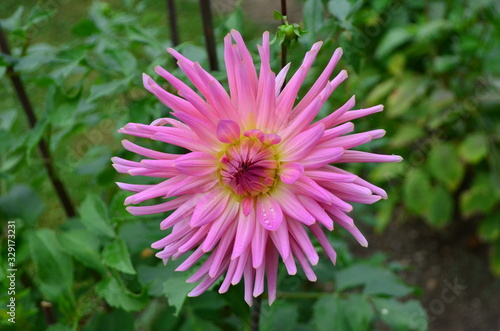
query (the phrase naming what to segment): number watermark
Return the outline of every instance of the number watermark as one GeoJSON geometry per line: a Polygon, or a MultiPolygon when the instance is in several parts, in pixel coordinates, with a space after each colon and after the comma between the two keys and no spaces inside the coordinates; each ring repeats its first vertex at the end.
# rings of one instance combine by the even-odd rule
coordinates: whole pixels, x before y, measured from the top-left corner
{"type": "Polygon", "coordinates": [[[7,309],[8,321],[15,324],[16,314],[16,271],[17,273],[16,264],[16,225],[15,221],[8,221],[7,228],[7,278],[9,279],[8,284],[7,293],[9,297],[9,300],[7,304],[7,309]]]}

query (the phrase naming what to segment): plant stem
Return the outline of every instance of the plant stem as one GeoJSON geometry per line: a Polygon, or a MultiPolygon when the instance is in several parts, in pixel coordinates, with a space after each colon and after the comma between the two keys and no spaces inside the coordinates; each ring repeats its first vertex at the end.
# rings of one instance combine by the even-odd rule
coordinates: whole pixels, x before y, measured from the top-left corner
{"type": "Polygon", "coordinates": [[[180,42],[178,29],[177,16],[176,8],[175,4],[175,0],[166,0],[167,9],[168,15],[168,22],[170,30],[170,36],[172,44],[172,46],[177,46],[180,42]]]}
{"type": "Polygon", "coordinates": [[[260,317],[262,300],[262,296],[258,296],[254,299],[253,304],[252,309],[251,309],[250,324],[251,331],[259,331],[260,317]]]}
{"type": "Polygon", "coordinates": [[[199,0],[202,18],[205,39],[207,54],[209,59],[210,69],[213,71],[218,71],[218,63],[217,59],[216,48],[212,18],[212,14],[211,9],[210,0],[199,0]]]}
{"type": "MultiPolygon", "coordinates": [[[[74,217],[76,214],[74,207],[65,187],[55,171],[52,162],[52,157],[48,146],[45,139],[41,138],[38,144],[38,148],[41,155],[43,164],[48,174],[50,180],[56,192],[68,218],[74,217]]],[[[34,111],[19,74],[15,71],[12,64],[7,66],[6,70],[17,96],[28,119],[31,129],[34,129],[37,123],[37,119],[34,111]]],[[[7,55],[11,55],[10,49],[7,40],[6,36],[0,23],[0,48],[1,52],[7,55]]]]}

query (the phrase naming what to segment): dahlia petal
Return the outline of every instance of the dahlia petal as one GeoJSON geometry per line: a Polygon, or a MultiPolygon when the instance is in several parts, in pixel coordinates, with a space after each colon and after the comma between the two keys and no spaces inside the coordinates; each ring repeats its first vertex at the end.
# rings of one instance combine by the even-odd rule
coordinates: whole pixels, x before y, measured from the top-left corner
{"type": "Polygon", "coordinates": [[[349,149],[369,142],[375,139],[382,138],[385,134],[385,130],[375,130],[361,133],[353,134],[347,136],[339,137],[333,139],[320,145],[322,147],[341,147],[345,149],[349,149]]]}
{"type": "Polygon", "coordinates": [[[322,247],[324,251],[335,266],[336,262],[336,259],[337,255],[335,251],[321,228],[317,223],[310,225],[309,228],[313,234],[317,239],[319,243],[322,247]]]}
{"type": "Polygon", "coordinates": [[[178,111],[171,114],[176,117],[180,120],[186,123],[191,130],[196,134],[197,138],[199,138],[203,144],[211,148],[212,151],[217,151],[220,147],[221,143],[216,138],[213,133],[215,127],[212,122],[200,117],[196,117],[185,112],[178,111]]]}
{"type": "Polygon", "coordinates": [[[208,252],[212,250],[220,239],[226,232],[227,228],[233,223],[237,215],[238,211],[238,207],[234,201],[230,198],[228,202],[228,207],[224,211],[221,216],[212,223],[209,231],[204,241],[200,247],[201,247],[204,252],[208,252]]]}
{"type": "Polygon", "coordinates": [[[277,144],[281,142],[281,138],[279,135],[275,134],[264,134],[258,138],[260,140],[262,144],[269,145],[273,145],[277,144]]]}
{"type": "Polygon", "coordinates": [[[155,185],[146,185],[130,184],[126,183],[116,182],[117,185],[120,189],[133,192],[141,192],[145,190],[154,186],[155,185]]]}
{"type": "Polygon", "coordinates": [[[350,174],[333,173],[328,171],[322,171],[321,168],[317,170],[305,170],[304,175],[313,180],[320,182],[326,181],[329,182],[338,182],[351,183],[355,181],[358,177],[356,175],[350,174]]]}
{"type": "Polygon", "coordinates": [[[254,235],[251,243],[252,261],[252,265],[255,269],[259,267],[265,262],[264,259],[266,249],[266,245],[268,237],[268,231],[258,223],[255,224],[254,235]]]}
{"type": "Polygon", "coordinates": [[[292,239],[291,245],[293,254],[297,259],[303,270],[306,276],[309,281],[314,282],[318,279],[317,278],[302,251],[298,244],[293,240],[292,239]]]}
{"type": "Polygon", "coordinates": [[[193,229],[189,227],[189,222],[187,217],[184,221],[178,223],[174,228],[170,234],[163,238],[157,241],[152,244],[151,245],[152,248],[157,249],[165,248],[166,246],[171,244],[185,236],[193,229]],[[177,226],[180,225],[182,226],[177,226]]]}
{"type": "Polygon", "coordinates": [[[293,138],[281,144],[280,151],[283,155],[281,161],[284,162],[291,162],[300,160],[306,156],[316,144],[324,133],[324,128],[322,124],[316,125],[309,129],[299,134],[293,138]]]}
{"type": "Polygon", "coordinates": [[[341,116],[335,121],[331,124],[333,126],[359,118],[363,117],[379,112],[383,111],[384,107],[383,105],[379,105],[368,108],[356,110],[353,110],[345,113],[341,116]]]}
{"type": "Polygon", "coordinates": [[[279,226],[276,231],[269,231],[269,236],[272,240],[276,248],[279,252],[283,260],[285,260],[289,257],[290,253],[289,233],[287,223],[286,221],[279,226]]]}
{"type": "Polygon", "coordinates": [[[295,194],[300,195],[305,195],[311,197],[319,202],[330,204],[335,200],[335,196],[327,190],[319,185],[313,180],[305,176],[304,176],[299,179],[291,189],[295,194]]]}
{"type": "Polygon", "coordinates": [[[326,84],[334,69],[341,57],[343,53],[342,48],[337,48],[331,58],[329,62],[320,76],[315,82],[311,88],[297,105],[293,111],[296,114],[300,113],[322,90],[326,84]]]}
{"type": "Polygon", "coordinates": [[[236,142],[240,137],[240,129],[239,125],[235,122],[231,120],[220,120],[217,126],[217,131],[216,133],[217,137],[221,142],[231,144],[236,142]]]}
{"type": "Polygon", "coordinates": [[[242,60],[245,65],[247,74],[249,78],[248,84],[254,92],[256,94],[258,82],[255,66],[251,55],[246,46],[240,33],[233,29],[230,33],[235,41],[239,51],[242,60]]]}
{"type": "Polygon", "coordinates": [[[249,257],[249,252],[245,251],[241,256],[237,258],[238,262],[233,276],[231,282],[231,284],[235,285],[239,283],[240,282],[243,275],[244,270],[247,264],[247,261],[249,257]]]}
{"type": "Polygon", "coordinates": [[[275,86],[275,96],[278,97],[281,92],[282,87],[286,79],[286,76],[291,65],[291,63],[289,63],[284,67],[282,68],[276,77],[275,86]]]}
{"type": "Polygon", "coordinates": [[[162,213],[168,211],[178,208],[188,200],[192,198],[189,196],[182,196],[184,197],[179,197],[169,201],[160,204],[147,206],[130,206],[126,208],[129,213],[136,216],[143,215],[162,213]]]}
{"type": "MultiPolygon", "coordinates": [[[[315,221],[314,217],[308,212],[302,204],[293,193],[292,193],[287,189],[283,188],[278,192],[273,193],[273,198],[277,201],[284,213],[295,219],[296,219],[303,223],[308,225],[314,223],[315,221]]],[[[285,224],[286,222],[281,223],[285,224]]]]}
{"type": "Polygon", "coordinates": [[[233,54],[233,50],[231,37],[228,33],[224,39],[224,58],[227,74],[230,93],[233,104],[235,106],[235,100],[239,99],[238,98],[237,93],[237,86],[235,72],[235,55],[233,54]]]}
{"type": "Polygon", "coordinates": [[[201,193],[207,191],[217,184],[217,181],[210,176],[197,176],[195,177],[188,177],[179,182],[172,184],[167,192],[166,197],[178,196],[191,193],[201,193]]]}
{"type": "Polygon", "coordinates": [[[283,259],[283,262],[287,270],[287,273],[290,275],[295,275],[297,272],[297,267],[295,262],[294,257],[292,253],[290,253],[286,259],[283,259]]]}
{"type": "Polygon", "coordinates": [[[340,158],[335,162],[340,163],[345,163],[368,162],[398,162],[402,161],[402,157],[397,155],[384,155],[371,153],[367,152],[357,151],[347,150],[349,151],[345,151],[341,158],[340,158]]]}
{"type": "Polygon", "coordinates": [[[204,152],[191,152],[180,157],[173,161],[173,164],[178,171],[186,175],[193,176],[202,176],[206,175],[215,171],[217,167],[217,162],[216,158],[212,155],[204,152]]]}
{"type": "Polygon", "coordinates": [[[341,121],[340,120],[348,111],[349,110],[353,108],[355,104],[355,96],[352,96],[345,104],[326,117],[322,119],[315,123],[322,123],[325,127],[326,128],[330,128],[338,124],[345,122],[349,120],[341,121]]]}
{"type": "Polygon", "coordinates": [[[156,159],[159,159],[170,160],[178,158],[181,155],[164,153],[145,148],[135,144],[125,139],[121,141],[124,148],[130,151],[140,155],[156,159]]]}
{"type": "Polygon", "coordinates": [[[312,265],[316,265],[319,261],[319,257],[311,242],[307,233],[302,224],[291,219],[288,223],[288,227],[289,231],[293,238],[299,246],[303,253],[305,254],[312,265]]]}
{"type": "Polygon", "coordinates": [[[237,268],[238,260],[230,260],[228,269],[227,270],[225,277],[218,291],[220,294],[225,293],[227,292],[231,284],[231,281],[237,268]]]}
{"type": "Polygon", "coordinates": [[[381,188],[376,186],[361,178],[357,176],[354,182],[354,183],[364,186],[370,189],[373,193],[378,195],[383,199],[387,199],[388,197],[386,191],[381,188]]]}
{"type": "Polygon", "coordinates": [[[253,213],[247,216],[245,216],[242,209],[240,209],[240,214],[237,223],[237,229],[231,259],[234,259],[240,256],[245,251],[246,251],[252,239],[254,233],[255,221],[255,214],[253,213]]]}
{"type": "Polygon", "coordinates": [[[257,219],[262,226],[267,230],[271,231],[275,231],[279,228],[282,223],[283,219],[283,213],[279,205],[273,198],[268,195],[262,195],[257,198],[256,203],[256,211],[257,219]]]}
{"type": "MultiPolygon", "coordinates": [[[[191,196],[171,214],[164,220],[160,224],[160,229],[164,230],[172,226],[188,215],[192,213],[194,209],[197,205],[202,197],[203,195],[199,194],[194,196],[191,196]]],[[[140,207],[135,207],[138,208],[140,207]]]]}
{"type": "Polygon", "coordinates": [[[292,77],[288,83],[278,97],[277,102],[277,108],[281,115],[286,115],[287,119],[292,108],[297,95],[297,93],[303,82],[318,52],[322,45],[322,42],[317,42],[312,46],[311,50],[307,52],[305,56],[301,66],[292,77]]]}
{"type": "Polygon", "coordinates": [[[320,168],[324,166],[329,163],[336,162],[340,159],[345,152],[344,148],[338,147],[334,147],[336,148],[315,149],[308,155],[301,162],[306,170],[320,168]]]}
{"type": "Polygon", "coordinates": [[[248,216],[253,209],[254,203],[254,198],[249,196],[246,196],[242,201],[241,206],[242,204],[242,209],[245,216],[248,216]]]}
{"type": "Polygon", "coordinates": [[[215,220],[223,212],[226,207],[227,201],[229,197],[227,193],[221,190],[213,190],[205,195],[199,202],[194,209],[193,214],[191,221],[191,226],[196,227],[209,223],[215,220]]]}
{"type": "Polygon", "coordinates": [[[220,267],[223,262],[224,257],[230,253],[229,247],[231,243],[233,243],[235,236],[236,225],[232,224],[228,229],[224,236],[221,239],[215,250],[212,254],[215,255],[214,259],[208,273],[209,277],[214,277],[220,271],[220,267]]]}
{"type": "Polygon", "coordinates": [[[249,261],[248,261],[244,271],[244,285],[245,291],[244,298],[246,302],[249,306],[252,306],[253,300],[253,294],[254,272],[249,261]]]}
{"type": "Polygon", "coordinates": [[[255,268],[255,282],[253,292],[253,296],[256,297],[258,296],[264,292],[264,286],[265,266],[261,265],[257,268],[255,268]]]}
{"type": "Polygon", "coordinates": [[[333,221],[328,215],[325,211],[315,200],[310,197],[301,195],[299,195],[298,198],[303,204],[304,205],[308,206],[308,211],[314,216],[316,220],[326,227],[328,230],[332,231],[334,227],[333,222],[333,221]]]}
{"type": "Polygon", "coordinates": [[[351,122],[347,122],[336,127],[326,130],[323,136],[318,143],[322,143],[330,140],[339,136],[352,132],[354,129],[354,124],[351,122]]]}
{"type": "Polygon", "coordinates": [[[202,247],[198,247],[188,258],[175,269],[175,271],[186,271],[194,265],[205,253],[201,248],[202,247]]]}
{"type": "Polygon", "coordinates": [[[277,283],[278,263],[278,254],[276,250],[268,245],[265,263],[266,261],[267,281],[268,297],[268,301],[269,305],[272,305],[276,298],[277,283]]]}
{"type": "Polygon", "coordinates": [[[125,199],[124,203],[125,205],[132,204],[137,204],[146,200],[166,195],[168,187],[174,181],[178,178],[173,178],[164,181],[140,192],[130,196],[125,199]]]}
{"type": "Polygon", "coordinates": [[[300,177],[304,171],[304,168],[302,164],[297,162],[291,162],[283,165],[280,169],[280,177],[282,181],[286,184],[292,184],[296,182],[300,177]]]}
{"type": "Polygon", "coordinates": [[[199,243],[203,241],[207,234],[210,228],[207,224],[206,224],[196,228],[194,228],[192,232],[189,233],[193,235],[189,238],[189,239],[181,245],[177,247],[177,252],[182,253],[184,253],[195,248],[199,243]]]}

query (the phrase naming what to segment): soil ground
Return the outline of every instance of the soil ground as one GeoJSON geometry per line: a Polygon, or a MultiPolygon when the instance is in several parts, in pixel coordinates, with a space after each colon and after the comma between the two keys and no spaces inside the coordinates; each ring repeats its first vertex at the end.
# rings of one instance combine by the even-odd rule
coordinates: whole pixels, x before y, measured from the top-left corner
{"type": "MultiPolygon", "coordinates": [[[[489,268],[488,253],[488,246],[480,242],[475,236],[476,230],[474,226],[465,222],[459,222],[440,231],[431,228],[422,221],[413,220],[403,223],[393,222],[380,234],[373,233],[367,228],[364,232],[370,244],[369,251],[381,250],[389,254],[389,259],[398,261],[409,268],[402,275],[405,281],[413,285],[418,285],[422,290],[421,301],[428,314],[430,323],[429,331],[500,331],[500,279],[493,276],[489,268]]],[[[356,254],[368,254],[366,249],[352,248],[356,254]]]]}

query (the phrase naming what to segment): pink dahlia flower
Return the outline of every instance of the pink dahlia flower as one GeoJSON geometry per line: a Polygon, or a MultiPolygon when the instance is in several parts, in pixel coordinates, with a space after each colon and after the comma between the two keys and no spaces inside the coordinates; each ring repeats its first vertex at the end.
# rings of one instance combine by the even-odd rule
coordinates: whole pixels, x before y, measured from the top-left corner
{"type": "Polygon", "coordinates": [[[309,236],[314,236],[332,262],[336,261],[336,254],[323,230],[331,231],[336,223],[350,232],[361,245],[367,246],[367,242],[347,213],[352,210],[351,202],[370,204],[387,197],[385,191],[350,173],[332,165],[351,162],[396,162],[401,160],[400,156],[374,154],[350,149],[385,135],[384,129],[350,134],[355,129],[351,120],[381,111],[383,106],[354,110],[354,97],[322,120],[314,121],[320,109],[336,87],[348,77],[344,70],[330,81],[330,77],[342,53],[340,48],[336,50],[327,66],[309,91],[295,104],[298,92],[322,44],[317,42],[306,55],[301,66],[283,87],[289,64],[276,75],[270,68],[269,32],[263,33],[263,45],[258,47],[261,60],[259,73],[239,32],[233,31],[225,39],[224,57],[229,85],[229,92],[197,63],[191,61],[172,49],[167,50],[178,60],[178,65],[192,82],[200,94],[162,68],[157,66],[155,71],[177,90],[177,95],[167,92],[145,74],[144,86],[172,111],[173,118],[160,118],[149,125],[129,123],[118,132],[181,146],[191,151],[185,155],[170,154],[141,147],[127,140],[122,141],[125,148],[146,158],[139,162],[113,157],[114,166],[118,172],[166,179],[155,185],[118,184],[121,188],[135,193],[125,200],[126,206],[159,197],[174,199],[156,205],[127,207],[132,215],[156,214],[174,210],[160,225],[161,230],[172,229],[166,237],[152,244],[153,248],[162,250],[156,254],[165,262],[190,254],[176,270],[186,271],[207,255],[200,267],[187,281],[200,283],[188,294],[197,297],[224,275],[224,279],[219,289],[220,294],[244,278],[246,302],[251,305],[253,296],[263,294],[266,277],[269,304],[276,299],[278,261],[280,257],[290,275],[296,274],[298,261],[309,281],[315,281],[316,277],[311,267],[320,260],[309,236]]]}

